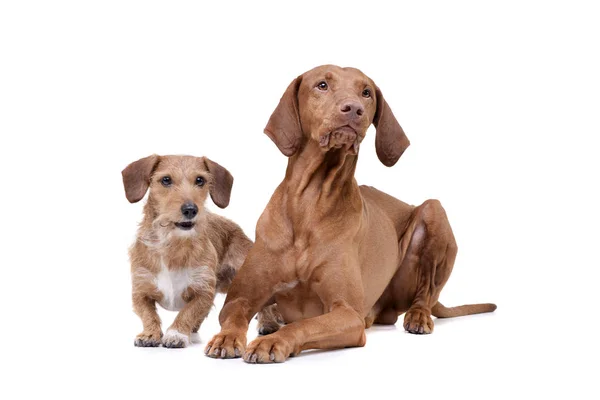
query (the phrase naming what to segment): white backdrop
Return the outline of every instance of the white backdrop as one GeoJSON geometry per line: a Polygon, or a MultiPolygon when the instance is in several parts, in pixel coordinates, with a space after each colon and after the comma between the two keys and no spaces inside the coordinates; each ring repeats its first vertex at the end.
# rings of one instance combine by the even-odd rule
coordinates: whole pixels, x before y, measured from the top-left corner
{"type": "MultiPolygon", "coordinates": [[[[2,398],[60,397],[65,398],[179,398],[241,393],[247,397],[354,398],[361,396],[495,398],[556,395],[597,398],[590,363],[597,365],[598,351],[595,282],[598,272],[598,142],[600,101],[599,16],[592,2],[395,2],[370,0],[362,2],[213,2],[102,1],[2,2],[0,6],[0,116],[2,189],[1,286],[2,398]],[[428,198],[440,198],[449,216],[460,248],[453,273],[440,298],[447,305],[489,301],[499,304],[494,314],[438,321],[432,336],[406,335],[401,326],[370,329],[365,348],[306,353],[280,365],[262,366],[208,359],[201,354],[207,340],[218,331],[217,316],[224,298],[220,297],[200,333],[203,342],[182,350],[133,348],[133,340],[142,325],[131,310],[128,253],[143,204],[130,205],[125,199],[120,172],[128,163],[152,153],[206,155],[228,168],[236,178],[229,208],[208,207],[238,222],[252,238],[256,221],[283,175],[287,160],[261,131],[289,82],[300,73],[324,63],[358,67],[379,85],[412,143],[395,168],[385,168],[375,157],[373,127],[362,146],[356,179],[417,205],[428,198]]],[[[175,314],[161,311],[165,329],[175,314]]]]}

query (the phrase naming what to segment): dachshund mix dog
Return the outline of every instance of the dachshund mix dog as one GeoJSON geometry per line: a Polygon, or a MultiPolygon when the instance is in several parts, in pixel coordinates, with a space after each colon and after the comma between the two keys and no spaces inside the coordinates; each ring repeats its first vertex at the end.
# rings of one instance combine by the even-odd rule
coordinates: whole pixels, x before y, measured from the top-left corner
{"type": "Polygon", "coordinates": [[[285,92],[264,131],[289,160],[284,180],[277,188],[257,224],[256,241],[231,286],[219,318],[222,330],[206,346],[206,354],[215,358],[232,358],[242,354],[245,361],[252,363],[282,362],[303,350],[365,346],[365,329],[374,324],[395,324],[399,315],[405,312],[404,327],[408,332],[418,334],[432,333],[434,323],[431,317],[451,317],[492,311],[497,307],[491,303],[446,308],[437,300],[453,268],[457,246],[444,210],[438,200],[428,200],[416,208],[371,187],[358,186],[354,176],[360,144],[372,122],[376,128],[376,153],[385,166],[393,166],[409,145],[409,141],[376,84],[359,70],[328,65],[315,68],[294,79],[285,92]],[[286,324],[271,335],[259,337],[246,347],[246,333],[250,319],[264,306],[275,302],[286,324]]]}
{"type": "MultiPolygon", "coordinates": [[[[191,334],[199,331],[200,325],[212,307],[216,292],[225,293],[252,246],[252,242],[234,222],[207,211],[203,205],[209,193],[217,207],[225,208],[229,203],[234,178],[225,168],[207,158],[200,158],[188,156],[164,156],[152,155],[129,164],[122,172],[126,196],[131,203],[140,201],[150,187],[148,200],[144,207],[144,217],[139,228],[136,242],[130,249],[133,306],[136,313],[142,320],[144,330],[135,338],[134,345],[142,347],[155,347],[162,344],[170,349],[189,346],[191,334]],[[155,306],[157,302],[165,309],[179,312],[173,323],[163,336],[159,317],[155,306]]],[[[259,314],[259,331],[264,334],[272,332],[279,328],[277,311],[271,307],[259,314]]]]}

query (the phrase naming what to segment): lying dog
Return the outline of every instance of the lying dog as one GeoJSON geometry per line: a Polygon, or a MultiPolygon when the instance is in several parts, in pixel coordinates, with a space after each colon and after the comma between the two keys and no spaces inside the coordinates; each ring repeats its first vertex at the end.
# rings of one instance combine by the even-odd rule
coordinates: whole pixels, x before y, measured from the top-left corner
{"type": "MultiPolygon", "coordinates": [[[[152,155],[130,164],[122,172],[126,196],[131,203],[139,202],[150,187],[149,197],[144,209],[144,218],[139,227],[137,240],[130,250],[134,310],[143,321],[143,332],[136,337],[134,345],[144,347],[166,346],[172,349],[189,346],[191,333],[197,331],[212,306],[216,292],[225,293],[252,245],[252,241],[245,235],[240,227],[226,218],[211,213],[202,206],[209,193],[214,203],[222,209],[229,204],[233,178],[225,168],[207,158],[200,158],[188,156],[162,156],[152,155]],[[165,309],[180,312],[163,337],[159,317],[156,310],[156,301],[165,309]]],[[[261,333],[268,333],[278,328],[278,314],[271,308],[259,318],[261,333]]]]}
{"type": "Polygon", "coordinates": [[[374,324],[394,324],[400,314],[405,313],[404,328],[409,332],[419,334],[433,332],[432,316],[449,317],[492,311],[496,308],[492,303],[448,308],[438,302],[438,297],[451,272],[457,251],[456,243],[445,213],[439,201],[429,200],[415,208],[371,187],[359,186],[354,177],[359,147],[371,122],[376,126],[376,153],[385,166],[394,165],[410,143],[376,84],[357,69],[322,65],[298,77],[288,87],[267,125],[265,132],[289,159],[285,178],[276,190],[257,224],[255,243],[231,287],[220,315],[221,331],[208,344],[205,351],[210,357],[229,358],[242,353],[245,361],[255,363],[281,362],[305,349],[339,348],[365,345],[365,329],[374,324]],[[258,338],[246,347],[247,323],[257,311],[274,301],[287,324],[271,335],[258,338]]]}

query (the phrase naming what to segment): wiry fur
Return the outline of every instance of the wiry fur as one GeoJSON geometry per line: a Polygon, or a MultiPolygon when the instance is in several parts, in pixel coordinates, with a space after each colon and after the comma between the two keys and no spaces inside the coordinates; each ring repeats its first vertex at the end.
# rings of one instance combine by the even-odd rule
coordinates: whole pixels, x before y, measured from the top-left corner
{"type": "Polygon", "coordinates": [[[143,322],[143,332],[136,337],[135,346],[157,346],[161,343],[167,347],[186,347],[190,342],[190,335],[197,331],[210,310],[217,292],[226,293],[233,278],[252,246],[252,242],[234,222],[208,211],[203,205],[208,195],[224,204],[228,203],[233,178],[225,169],[208,159],[185,156],[151,156],[131,164],[122,172],[127,196],[132,202],[140,200],[144,191],[150,188],[150,193],[144,208],[144,217],[139,227],[136,241],[130,249],[133,307],[143,322]],[[156,311],[156,302],[179,313],[173,323],[168,329],[169,334],[163,337],[159,317],[156,311]],[[187,220],[182,215],[181,206],[186,203],[197,204],[198,213],[191,221],[195,225],[187,231],[179,228],[174,224],[187,220]],[[224,188],[221,182],[214,181],[216,176],[228,176],[230,184],[224,188]],[[160,181],[165,176],[172,178],[172,184],[167,188],[160,181]],[[199,176],[206,180],[202,187],[194,181],[199,176]]]}

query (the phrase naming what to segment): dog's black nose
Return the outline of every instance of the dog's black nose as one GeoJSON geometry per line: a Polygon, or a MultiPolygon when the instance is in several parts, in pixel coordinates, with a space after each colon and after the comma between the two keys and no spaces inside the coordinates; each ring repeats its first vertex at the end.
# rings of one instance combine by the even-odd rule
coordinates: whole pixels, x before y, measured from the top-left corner
{"type": "Polygon", "coordinates": [[[358,102],[353,101],[349,101],[342,104],[340,109],[343,114],[345,114],[349,115],[353,117],[356,116],[361,116],[364,112],[364,107],[358,102]]]}
{"type": "Polygon", "coordinates": [[[194,218],[197,214],[198,212],[198,208],[195,204],[191,203],[187,203],[183,205],[182,204],[181,211],[185,218],[190,219],[194,218]]]}

